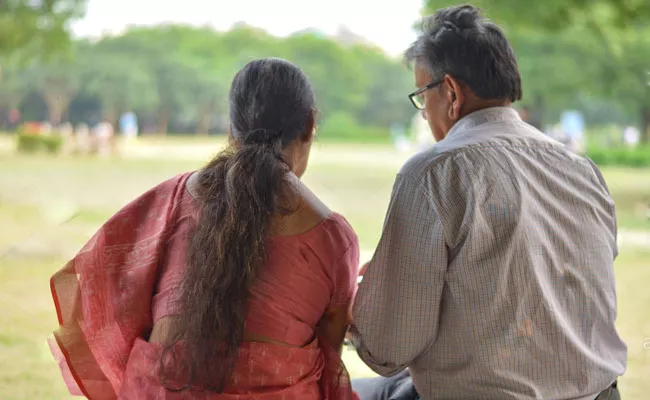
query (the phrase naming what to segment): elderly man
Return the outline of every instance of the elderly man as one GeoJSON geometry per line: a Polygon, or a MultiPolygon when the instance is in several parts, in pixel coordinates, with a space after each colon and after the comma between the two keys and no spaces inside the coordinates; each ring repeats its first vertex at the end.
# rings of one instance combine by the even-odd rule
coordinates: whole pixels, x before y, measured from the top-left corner
{"type": "Polygon", "coordinates": [[[615,207],[600,171],[591,161],[574,154],[523,121],[510,105],[522,97],[521,80],[515,56],[501,29],[470,5],[443,9],[424,21],[424,31],[405,54],[414,67],[416,90],[409,96],[415,107],[421,109],[438,143],[429,151],[416,155],[400,170],[395,183],[380,243],[361,283],[353,310],[352,340],[365,363],[386,378],[358,381],[353,385],[363,399],[415,397],[410,378],[421,399],[562,399],[585,400],[618,398],[616,380],[626,369],[627,348],[615,330],[616,300],[613,261],[617,255],[615,207]]]}

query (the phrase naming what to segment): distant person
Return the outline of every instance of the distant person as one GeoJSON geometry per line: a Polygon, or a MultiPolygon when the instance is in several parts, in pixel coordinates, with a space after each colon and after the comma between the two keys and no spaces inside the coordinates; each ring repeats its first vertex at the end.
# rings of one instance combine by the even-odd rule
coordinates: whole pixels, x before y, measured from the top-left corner
{"type": "Polygon", "coordinates": [[[116,213],[64,268],[52,276],[51,285],[60,325],[53,348],[71,392],[94,398],[149,399],[306,399],[353,400],[349,378],[339,356],[348,323],[348,313],[356,288],[359,253],[358,238],[343,216],[328,209],[300,180],[306,168],[315,130],[315,96],[305,74],[293,64],[276,58],[251,61],[233,79],[229,97],[231,125],[230,146],[199,171],[181,174],[158,185],[116,213]]]}
{"type": "Polygon", "coordinates": [[[568,148],[575,153],[581,154],[584,152],[585,132],[585,123],[584,118],[580,112],[571,110],[562,113],[561,118],[561,122],[562,132],[566,135],[568,148]]]}
{"type": "Polygon", "coordinates": [[[411,149],[411,144],[406,135],[404,131],[404,127],[399,124],[393,124],[390,129],[391,137],[393,144],[398,152],[403,153],[407,152],[411,149]]]}
{"type": "Polygon", "coordinates": [[[8,115],[9,126],[11,130],[15,130],[19,127],[21,120],[22,117],[19,109],[14,107],[9,110],[8,115]]]}
{"type": "Polygon", "coordinates": [[[637,146],[639,142],[640,138],[640,130],[633,126],[626,126],[623,131],[623,142],[625,146],[633,148],[637,146]]]}
{"type": "Polygon", "coordinates": [[[83,123],[79,123],[75,128],[74,137],[75,148],[75,152],[81,154],[86,155],[90,153],[92,149],[92,140],[90,130],[87,124],[83,123]]]}
{"type": "Polygon", "coordinates": [[[417,151],[425,151],[430,149],[435,143],[425,119],[424,120],[423,112],[419,112],[415,114],[412,120],[411,127],[416,143],[417,151]]]}
{"type": "Polygon", "coordinates": [[[67,155],[71,154],[74,150],[74,128],[70,122],[66,122],[58,127],[58,132],[62,140],[62,153],[67,155]]]}
{"type": "Polygon", "coordinates": [[[39,129],[39,134],[45,136],[50,136],[52,133],[52,125],[47,121],[45,121],[41,123],[39,129]]]}
{"type": "Polygon", "coordinates": [[[617,255],[615,207],[600,170],[590,161],[575,154],[523,121],[511,105],[522,97],[521,78],[513,51],[500,27],[481,16],[474,6],[445,7],[424,20],[423,31],[405,55],[413,63],[416,89],[409,98],[425,115],[437,145],[407,161],[397,176],[379,245],[363,276],[354,305],[350,337],[363,361],[384,377],[352,382],[361,399],[470,399],[493,400],[518,399],[618,399],[617,379],[626,369],[627,349],[616,331],[616,295],[613,262],[617,255]]]}
{"type": "Polygon", "coordinates": [[[120,119],[120,129],[125,138],[130,140],[138,136],[138,125],[137,116],[132,112],[130,111],[123,114],[120,119]]]}
{"type": "Polygon", "coordinates": [[[114,135],[115,135],[113,126],[110,122],[106,121],[102,121],[95,126],[93,130],[93,134],[96,145],[97,152],[100,156],[107,157],[113,154],[115,147],[114,135]]]}

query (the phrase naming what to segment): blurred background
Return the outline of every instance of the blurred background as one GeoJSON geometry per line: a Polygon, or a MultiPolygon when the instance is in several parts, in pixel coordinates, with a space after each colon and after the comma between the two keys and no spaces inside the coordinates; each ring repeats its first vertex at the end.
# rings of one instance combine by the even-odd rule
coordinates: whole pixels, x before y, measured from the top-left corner
{"type": "MultiPolygon", "coordinates": [[[[45,342],[57,323],[48,280],[115,211],[150,187],[174,175],[203,166],[224,144],[228,126],[227,94],[233,74],[252,58],[271,56],[289,59],[305,70],[315,89],[320,110],[319,133],[305,181],[333,209],[344,214],[359,234],[364,261],[370,258],[378,241],[395,173],[410,156],[434,144],[425,122],[408,101],[407,94],[414,90],[412,74],[401,62],[401,54],[415,37],[418,18],[456,2],[405,0],[398,3],[367,0],[331,0],[327,2],[238,0],[164,2],[147,0],[0,0],[0,311],[0,399],[65,399],[69,397],[45,342]]],[[[618,327],[629,348],[628,371],[619,382],[624,399],[647,399],[650,388],[650,116],[650,3],[646,0],[549,0],[534,2],[515,0],[476,0],[488,16],[503,27],[516,50],[524,86],[524,99],[515,105],[525,120],[600,165],[618,208],[620,254],[616,264],[619,308],[618,327]]],[[[343,353],[353,378],[373,375],[350,350],[343,353]]]]}

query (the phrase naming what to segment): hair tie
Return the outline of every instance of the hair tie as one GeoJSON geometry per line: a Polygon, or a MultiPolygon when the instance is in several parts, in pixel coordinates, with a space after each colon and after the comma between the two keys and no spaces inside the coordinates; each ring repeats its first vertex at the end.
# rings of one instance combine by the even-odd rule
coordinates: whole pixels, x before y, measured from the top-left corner
{"type": "Polygon", "coordinates": [[[248,132],[245,136],[244,144],[249,145],[270,145],[275,143],[282,138],[283,134],[281,130],[255,129],[248,132]]]}

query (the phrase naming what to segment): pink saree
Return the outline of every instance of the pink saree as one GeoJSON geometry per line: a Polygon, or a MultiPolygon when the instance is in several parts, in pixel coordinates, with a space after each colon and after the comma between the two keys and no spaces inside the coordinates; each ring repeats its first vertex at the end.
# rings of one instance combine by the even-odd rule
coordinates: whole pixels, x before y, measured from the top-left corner
{"type": "Polygon", "coordinates": [[[256,399],[273,400],[302,398],[309,399],[357,399],[351,389],[348,375],[336,351],[317,339],[310,345],[303,348],[293,348],[261,343],[246,343],[242,345],[237,365],[223,394],[196,391],[170,392],[163,388],[157,377],[160,348],[146,341],[153,327],[152,300],[165,246],[179,212],[178,199],[184,190],[189,173],[173,178],[148,191],[116,213],[65,266],[52,276],[50,284],[60,327],[49,342],[71,394],[85,396],[91,399],[256,399]]]}

